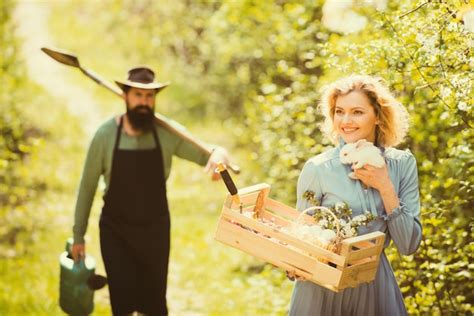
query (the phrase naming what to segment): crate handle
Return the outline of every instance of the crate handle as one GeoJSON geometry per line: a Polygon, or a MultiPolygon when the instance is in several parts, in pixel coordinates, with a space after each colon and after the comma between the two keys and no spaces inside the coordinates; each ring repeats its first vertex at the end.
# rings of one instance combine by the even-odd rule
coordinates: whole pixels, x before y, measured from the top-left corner
{"type": "Polygon", "coordinates": [[[254,214],[253,213],[254,218],[260,218],[261,216],[262,209],[264,205],[265,195],[265,191],[263,190],[261,190],[258,195],[257,198],[255,206],[253,210],[254,214]]]}

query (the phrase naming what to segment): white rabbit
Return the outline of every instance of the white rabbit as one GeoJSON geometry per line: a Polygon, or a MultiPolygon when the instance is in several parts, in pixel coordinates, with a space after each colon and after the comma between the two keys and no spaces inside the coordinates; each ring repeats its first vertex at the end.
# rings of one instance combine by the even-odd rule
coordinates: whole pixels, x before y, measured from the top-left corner
{"type": "MultiPolygon", "coordinates": [[[[343,146],[340,152],[340,159],[343,164],[355,164],[353,169],[358,169],[363,167],[364,165],[368,164],[373,166],[379,168],[385,165],[385,161],[381,154],[380,149],[375,146],[370,142],[366,141],[364,138],[354,143],[349,143],[343,146]]],[[[356,178],[353,172],[349,174],[350,178],[356,179],[356,178]]]]}

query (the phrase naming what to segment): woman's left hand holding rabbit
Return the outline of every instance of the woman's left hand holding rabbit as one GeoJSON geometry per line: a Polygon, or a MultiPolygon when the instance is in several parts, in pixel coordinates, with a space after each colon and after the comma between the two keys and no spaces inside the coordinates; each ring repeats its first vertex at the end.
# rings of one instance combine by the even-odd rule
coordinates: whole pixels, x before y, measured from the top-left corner
{"type": "Polygon", "coordinates": [[[354,175],[365,185],[381,191],[392,186],[393,186],[389,176],[387,165],[385,165],[379,168],[366,164],[362,168],[354,169],[354,175]]]}
{"type": "Polygon", "coordinates": [[[391,214],[392,210],[399,206],[399,200],[389,175],[387,165],[385,165],[379,168],[369,165],[364,165],[364,167],[359,169],[354,169],[354,175],[365,185],[373,188],[379,191],[387,214],[391,214]]]}

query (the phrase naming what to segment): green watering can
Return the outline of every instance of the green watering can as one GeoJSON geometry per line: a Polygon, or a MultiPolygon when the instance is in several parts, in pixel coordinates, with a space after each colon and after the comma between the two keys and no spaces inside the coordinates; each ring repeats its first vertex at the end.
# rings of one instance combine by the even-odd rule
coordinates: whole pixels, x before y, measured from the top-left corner
{"type": "Polygon", "coordinates": [[[88,255],[83,259],[78,262],[74,262],[72,258],[71,251],[73,241],[71,237],[66,244],[66,251],[61,254],[59,258],[60,262],[60,295],[59,300],[60,306],[64,312],[70,315],[77,316],[88,315],[92,313],[94,306],[93,299],[95,290],[99,289],[106,285],[107,281],[105,277],[95,274],[96,261],[92,256],[88,255]]]}

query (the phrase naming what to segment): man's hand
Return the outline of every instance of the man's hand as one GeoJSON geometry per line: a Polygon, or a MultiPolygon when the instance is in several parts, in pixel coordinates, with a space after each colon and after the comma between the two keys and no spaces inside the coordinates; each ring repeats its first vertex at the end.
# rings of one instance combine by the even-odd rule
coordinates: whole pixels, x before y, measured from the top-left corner
{"type": "Polygon", "coordinates": [[[207,174],[207,172],[211,172],[211,178],[214,182],[215,181],[219,180],[221,177],[219,172],[216,172],[217,164],[221,161],[224,165],[228,165],[230,161],[230,158],[228,153],[227,150],[221,147],[217,147],[212,153],[210,156],[206,166],[204,170],[207,174]]]}
{"type": "Polygon", "coordinates": [[[77,262],[81,259],[84,259],[85,257],[85,244],[74,244],[72,245],[71,254],[75,262],[77,262]]]}

